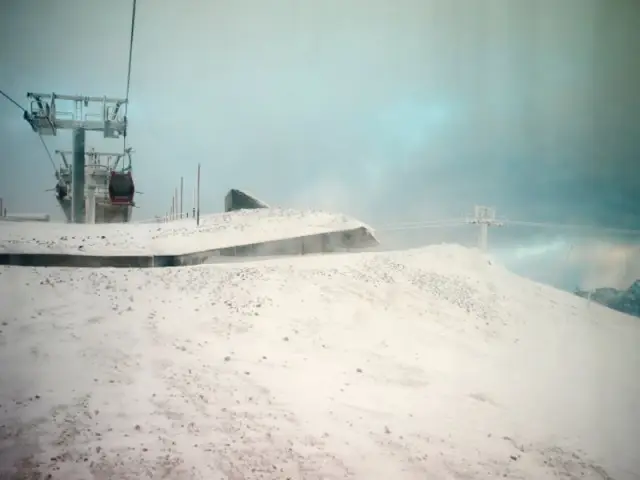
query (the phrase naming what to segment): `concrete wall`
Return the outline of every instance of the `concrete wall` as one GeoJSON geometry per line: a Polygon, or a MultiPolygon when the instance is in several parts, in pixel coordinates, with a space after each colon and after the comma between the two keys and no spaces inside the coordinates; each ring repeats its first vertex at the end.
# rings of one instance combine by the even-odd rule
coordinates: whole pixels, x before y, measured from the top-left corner
{"type": "Polygon", "coordinates": [[[0,221],[15,222],[50,222],[50,215],[46,214],[28,214],[22,215],[16,214],[18,215],[12,215],[0,216],[0,221]]]}
{"type": "Polygon", "coordinates": [[[148,268],[154,266],[154,256],[103,256],[68,254],[61,254],[45,253],[41,254],[33,253],[0,253],[0,265],[15,266],[40,267],[46,267],[103,268],[148,268]]]}
{"type": "Polygon", "coordinates": [[[179,255],[106,256],[78,254],[60,254],[44,253],[40,254],[0,253],[0,265],[5,265],[39,267],[75,267],[96,268],[100,267],[123,268],[151,268],[196,265],[207,263],[215,263],[216,257],[242,257],[285,256],[350,251],[353,248],[364,248],[378,245],[373,237],[365,228],[358,228],[353,230],[312,235],[261,243],[244,245],[221,249],[216,249],[179,255]]]}
{"type": "Polygon", "coordinates": [[[232,247],[220,250],[220,256],[267,256],[290,255],[299,255],[320,253],[341,252],[348,251],[352,249],[377,246],[377,242],[363,227],[355,230],[326,233],[260,243],[232,247]]]}

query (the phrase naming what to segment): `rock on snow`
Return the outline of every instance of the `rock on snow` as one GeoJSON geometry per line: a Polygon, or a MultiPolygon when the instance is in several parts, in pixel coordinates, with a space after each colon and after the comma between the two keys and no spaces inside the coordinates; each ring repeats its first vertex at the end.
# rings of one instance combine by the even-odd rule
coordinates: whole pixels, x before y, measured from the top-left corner
{"type": "Polygon", "coordinates": [[[419,479],[640,479],[640,322],[580,298],[516,277],[472,250],[443,245],[405,252],[330,255],[158,270],[82,270],[3,267],[0,271],[0,478],[115,479],[419,479]]]}

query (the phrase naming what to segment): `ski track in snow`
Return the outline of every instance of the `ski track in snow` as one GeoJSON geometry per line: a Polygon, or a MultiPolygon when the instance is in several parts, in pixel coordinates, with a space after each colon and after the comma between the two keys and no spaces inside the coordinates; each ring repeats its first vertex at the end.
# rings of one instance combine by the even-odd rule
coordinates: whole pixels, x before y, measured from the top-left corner
{"type": "Polygon", "coordinates": [[[109,479],[437,479],[638,479],[640,434],[640,322],[574,296],[515,276],[475,251],[449,245],[401,252],[311,256],[242,263],[156,270],[0,268],[0,359],[0,478],[109,479]]]}

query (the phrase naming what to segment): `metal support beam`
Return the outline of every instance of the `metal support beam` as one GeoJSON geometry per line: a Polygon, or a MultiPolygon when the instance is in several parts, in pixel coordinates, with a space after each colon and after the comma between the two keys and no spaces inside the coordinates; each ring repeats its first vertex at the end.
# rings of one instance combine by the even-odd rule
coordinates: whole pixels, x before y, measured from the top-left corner
{"type": "Polygon", "coordinates": [[[96,216],[96,206],[95,185],[88,185],[85,209],[86,214],[85,223],[90,224],[95,224],[96,216]]]}
{"type": "Polygon", "coordinates": [[[73,151],[72,176],[72,223],[84,223],[85,165],[85,130],[81,128],[73,129],[73,151]]]}
{"type": "Polygon", "coordinates": [[[64,95],[66,94],[46,93],[41,93],[27,92],[27,98],[38,98],[43,100],[56,99],[68,101],[82,101],[86,103],[91,102],[97,102],[116,103],[123,104],[127,103],[126,99],[112,97],[100,96],[64,95]]]}
{"type": "MultiPolygon", "coordinates": [[[[94,150],[86,151],[86,158],[85,163],[89,165],[94,164],[104,165],[113,170],[120,171],[126,171],[131,169],[131,156],[132,148],[130,147],[123,152],[99,152],[94,150]],[[123,160],[126,156],[128,158],[126,162],[123,160]]],[[[66,158],[74,153],[72,150],[55,150],[56,154],[60,155],[65,168],[70,168],[66,158]]]]}
{"type": "Polygon", "coordinates": [[[97,131],[103,133],[104,138],[117,138],[127,133],[127,119],[123,114],[127,99],[105,97],[73,95],[66,95],[38,93],[28,93],[27,97],[31,100],[30,110],[24,116],[34,131],[42,135],[56,135],[58,130],[82,128],[87,131],[97,131]],[[71,102],[74,106],[72,111],[61,111],[57,102],[71,102]],[[99,114],[94,107],[93,113],[88,111],[90,104],[100,103],[99,114]]]}

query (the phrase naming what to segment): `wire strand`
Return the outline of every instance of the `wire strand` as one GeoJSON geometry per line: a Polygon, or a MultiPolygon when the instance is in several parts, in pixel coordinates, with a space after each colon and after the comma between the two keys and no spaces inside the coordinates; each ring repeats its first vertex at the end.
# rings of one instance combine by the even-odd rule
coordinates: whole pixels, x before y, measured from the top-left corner
{"type": "Polygon", "coordinates": [[[604,231],[621,233],[636,234],[640,234],[640,230],[636,229],[629,229],[610,227],[606,227],[591,225],[567,224],[544,222],[535,222],[512,220],[507,220],[503,222],[507,225],[517,226],[540,227],[538,228],[578,229],[591,230],[604,232],[604,231]]]}
{"type": "Polygon", "coordinates": [[[430,220],[416,221],[409,221],[394,223],[384,224],[377,228],[398,228],[433,225],[438,225],[452,223],[465,223],[467,219],[463,218],[449,218],[447,219],[430,220]]]}
{"type": "MultiPolygon", "coordinates": [[[[545,222],[536,222],[516,220],[501,220],[500,223],[505,226],[518,227],[516,226],[539,228],[564,229],[583,230],[595,232],[606,232],[635,235],[640,235],[640,230],[636,229],[615,228],[591,225],[568,224],[545,222]]],[[[375,231],[386,231],[384,232],[446,228],[470,225],[466,220],[453,218],[436,221],[424,221],[406,222],[394,224],[387,224],[375,227],[375,231]]]]}
{"type": "MultiPolygon", "coordinates": [[[[57,178],[57,169],[52,155],[40,133],[38,133],[39,138],[47,154],[49,160],[52,166],[57,178]]],[[[27,110],[7,94],[4,91],[0,90],[0,94],[12,103],[18,108],[27,114],[27,110]]]]}
{"type": "MultiPolygon", "coordinates": [[[[128,123],[128,110],[130,87],[131,79],[132,63],[132,59],[134,39],[135,28],[136,8],[136,0],[133,0],[131,23],[131,27],[129,45],[129,52],[126,89],[126,93],[125,97],[126,101],[125,106],[125,120],[127,124],[127,131],[129,126],[128,123]]],[[[127,136],[128,132],[125,132],[123,139],[123,153],[126,153],[127,143],[127,136]]]]}
{"type": "Polygon", "coordinates": [[[27,110],[23,107],[16,101],[12,98],[6,93],[4,91],[0,90],[0,94],[6,98],[6,99],[12,103],[18,108],[22,110],[23,112],[27,112],[27,110]]]}
{"type": "Polygon", "coordinates": [[[53,157],[43,138],[41,134],[38,134],[40,140],[45,150],[56,175],[57,178],[57,168],[53,159],[53,157]]]}
{"type": "Polygon", "coordinates": [[[432,223],[418,224],[399,226],[389,226],[385,227],[373,228],[377,231],[386,232],[394,232],[414,230],[435,229],[440,229],[456,227],[467,226],[468,224],[464,222],[456,221],[452,221],[452,222],[436,224],[432,223]]]}

